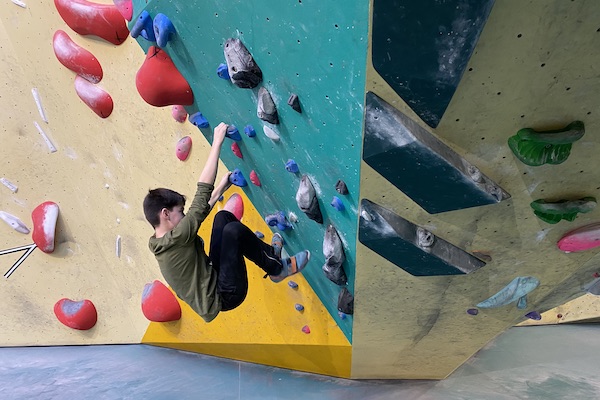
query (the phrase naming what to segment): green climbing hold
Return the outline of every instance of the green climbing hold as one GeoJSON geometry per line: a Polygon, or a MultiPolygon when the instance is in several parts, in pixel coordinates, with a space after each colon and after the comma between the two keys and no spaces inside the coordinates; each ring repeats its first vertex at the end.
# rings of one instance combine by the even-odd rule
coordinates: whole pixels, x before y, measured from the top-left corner
{"type": "Polygon", "coordinates": [[[517,134],[509,138],[508,145],[518,159],[525,164],[532,166],[539,166],[545,164],[559,164],[565,161],[568,157],[571,151],[572,143],[578,140],[584,135],[585,131],[583,122],[579,121],[574,121],[563,129],[550,131],[544,131],[538,132],[531,128],[525,128],[518,131],[517,134]]]}
{"type": "Polygon", "coordinates": [[[586,197],[578,200],[564,200],[553,202],[548,202],[542,199],[537,200],[530,203],[535,215],[542,220],[550,224],[555,224],[564,219],[568,221],[572,221],[576,218],[578,213],[586,213],[591,211],[595,208],[597,203],[595,197],[586,197]]]}

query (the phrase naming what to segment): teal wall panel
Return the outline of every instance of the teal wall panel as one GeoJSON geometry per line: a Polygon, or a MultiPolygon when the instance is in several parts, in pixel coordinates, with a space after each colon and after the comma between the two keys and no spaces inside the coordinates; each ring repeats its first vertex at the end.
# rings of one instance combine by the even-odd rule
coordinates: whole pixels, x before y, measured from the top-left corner
{"type": "MultiPolygon", "coordinates": [[[[243,190],[263,217],[278,210],[295,213],[299,218],[294,230],[283,232],[290,253],[309,248],[314,256],[304,275],[351,342],[352,318],[340,319],[337,312],[337,299],[340,288],[325,277],[321,269],[325,261],[322,251],[322,243],[327,224],[334,224],[344,242],[347,259],[344,266],[349,279],[349,288],[353,293],[358,201],[367,51],[369,2],[356,0],[343,2],[308,0],[278,2],[261,2],[175,1],[134,1],[134,20],[144,8],[153,17],[160,12],[171,18],[178,36],[165,47],[177,67],[190,84],[195,95],[195,103],[187,109],[190,114],[200,110],[214,128],[221,120],[236,125],[244,138],[239,144],[244,160],[236,157],[229,149],[231,142],[224,145],[221,158],[229,169],[239,168],[248,181],[251,169],[256,171],[262,183],[261,189],[251,184],[243,190]],[[220,63],[224,63],[223,44],[230,37],[239,38],[246,46],[263,72],[263,81],[256,89],[241,89],[217,77],[216,70],[220,63]],[[281,123],[271,126],[282,137],[279,142],[272,141],[262,133],[263,122],[256,116],[257,92],[262,85],[269,90],[277,106],[281,123]],[[316,189],[324,219],[324,224],[318,224],[305,216],[296,204],[295,195],[300,183],[301,174],[308,174],[316,189]],[[297,93],[303,110],[300,115],[286,104],[290,93],[297,93]],[[300,174],[291,174],[284,169],[287,159],[294,159],[300,167],[300,174]],[[350,194],[343,196],[335,191],[335,184],[340,178],[346,182],[350,194]],[[346,211],[338,211],[329,205],[334,196],[341,197],[346,211]],[[254,139],[242,134],[246,124],[252,124],[258,133],[254,139]]],[[[202,134],[211,142],[213,129],[203,129],[202,134]]],[[[151,44],[140,36],[137,41],[146,50],[151,44]]]]}

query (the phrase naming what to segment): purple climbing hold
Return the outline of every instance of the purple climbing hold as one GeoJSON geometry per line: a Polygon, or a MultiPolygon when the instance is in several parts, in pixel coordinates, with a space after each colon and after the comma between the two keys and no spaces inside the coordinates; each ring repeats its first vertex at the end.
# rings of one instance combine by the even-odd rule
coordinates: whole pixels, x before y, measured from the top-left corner
{"type": "Polygon", "coordinates": [[[344,211],[345,209],[345,207],[341,199],[340,199],[336,196],[334,196],[332,200],[331,204],[336,210],[340,211],[344,211]]]}
{"type": "Polygon", "coordinates": [[[226,137],[227,137],[235,141],[241,141],[242,139],[240,134],[239,131],[235,125],[229,125],[227,128],[226,137]]]}
{"type": "Polygon", "coordinates": [[[292,227],[291,223],[287,220],[286,216],[283,211],[277,211],[276,213],[270,214],[265,217],[265,222],[270,226],[276,226],[279,230],[283,231],[292,227]]]}
{"type": "Polygon", "coordinates": [[[293,159],[289,159],[286,163],[285,165],[285,169],[289,172],[293,173],[297,173],[299,172],[299,168],[297,164],[293,159]]]}
{"type": "Polygon", "coordinates": [[[288,282],[288,286],[293,289],[297,289],[298,288],[298,284],[295,282],[291,280],[289,281],[288,282]]]}
{"type": "Polygon", "coordinates": [[[239,169],[236,168],[231,174],[229,177],[229,181],[234,185],[239,187],[243,187],[247,186],[247,182],[242,173],[239,169]]]}
{"type": "Polygon", "coordinates": [[[300,304],[296,303],[295,305],[295,309],[300,312],[302,312],[304,310],[304,306],[300,304]]]}
{"type": "Polygon", "coordinates": [[[199,112],[197,112],[189,116],[189,121],[194,125],[200,128],[205,128],[209,127],[209,123],[207,119],[199,112]]]}
{"type": "Polygon", "coordinates": [[[260,239],[264,238],[265,235],[261,232],[259,231],[255,231],[256,238],[257,236],[260,239]]]}
{"type": "Polygon", "coordinates": [[[230,76],[229,76],[227,64],[223,63],[222,63],[218,66],[217,70],[217,74],[219,78],[226,80],[230,80],[230,76]]]}
{"type": "Polygon", "coordinates": [[[474,308],[472,308],[467,310],[467,314],[472,315],[473,315],[473,316],[478,314],[478,309],[474,308]]]}
{"type": "Polygon", "coordinates": [[[530,319],[538,321],[542,319],[541,315],[539,312],[535,311],[532,311],[528,313],[524,316],[530,319]]]}
{"type": "Polygon", "coordinates": [[[249,137],[251,137],[251,138],[256,136],[256,132],[252,125],[247,125],[244,129],[245,134],[249,137]]]}

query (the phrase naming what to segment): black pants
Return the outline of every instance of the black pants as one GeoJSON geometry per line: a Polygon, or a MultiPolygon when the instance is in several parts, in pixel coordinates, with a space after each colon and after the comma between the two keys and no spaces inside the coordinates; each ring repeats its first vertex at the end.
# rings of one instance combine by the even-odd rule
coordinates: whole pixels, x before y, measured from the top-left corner
{"type": "Polygon", "coordinates": [[[209,257],[212,263],[212,267],[216,271],[218,278],[217,288],[222,300],[222,311],[227,311],[238,307],[245,299],[248,289],[248,279],[244,256],[253,262],[270,275],[278,275],[282,269],[281,261],[275,256],[273,247],[265,243],[260,239],[247,227],[243,224],[229,211],[222,210],[215,215],[211,236],[209,257]]]}

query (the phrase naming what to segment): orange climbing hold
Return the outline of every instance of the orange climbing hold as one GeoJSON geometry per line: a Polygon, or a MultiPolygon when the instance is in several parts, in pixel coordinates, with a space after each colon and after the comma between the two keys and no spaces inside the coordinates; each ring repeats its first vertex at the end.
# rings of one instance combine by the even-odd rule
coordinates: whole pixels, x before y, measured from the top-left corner
{"type": "Polygon", "coordinates": [[[144,63],[136,74],[136,88],[143,99],[149,104],[158,107],[162,107],[172,105],[191,105],[194,101],[194,96],[191,88],[188,82],[178,70],[169,56],[166,52],[158,48],[151,46],[148,50],[144,63]]]}
{"type": "Polygon", "coordinates": [[[147,319],[154,322],[167,322],[179,320],[181,317],[181,307],[175,296],[162,282],[156,280],[152,283],[149,283],[145,285],[142,296],[142,312],[147,319]]]}
{"type": "Polygon", "coordinates": [[[75,79],[75,90],[82,101],[99,116],[102,118],[106,118],[111,115],[114,106],[112,98],[107,92],[78,75],[75,79]]]}
{"type": "Polygon", "coordinates": [[[115,5],[101,4],[94,3],[84,0],[54,0],[55,5],[60,15],[67,25],[76,32],[82,35],[94,35],[114,44],[119,45],[125,41],[130,34],[122,14],[115,5]]]}

